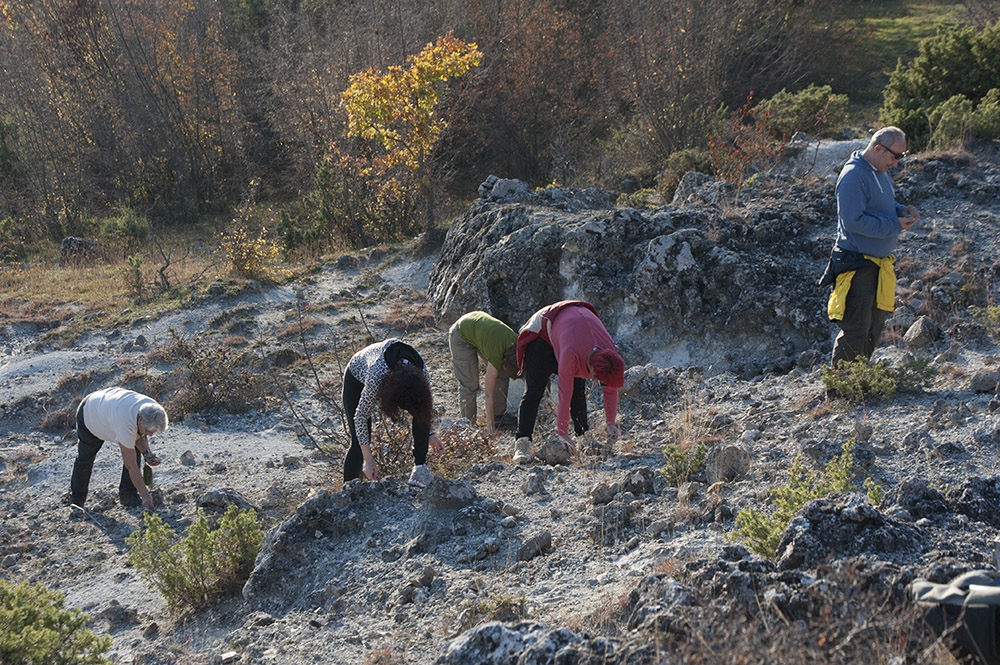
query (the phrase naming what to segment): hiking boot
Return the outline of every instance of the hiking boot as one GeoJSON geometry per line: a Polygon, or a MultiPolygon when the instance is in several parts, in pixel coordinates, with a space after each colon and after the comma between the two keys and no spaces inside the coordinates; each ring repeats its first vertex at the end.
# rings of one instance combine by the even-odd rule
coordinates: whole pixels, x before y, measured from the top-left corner
{"type": "Polygon", "coordinates": [[[512,460],[515,464],[526,464],[532,459],[531,448],[531,440],[527,437],[520,437],[515,441],[514,452],[512,460]]]}
{"type": "Polygon", "coordinates": [[[125,507],[137,507],[142,506],[142,498],[137,493],[133,494],[127,493],[119,493],[119,503],[125,507]]]}
{"type": "Polygon", "coordinates": [[[425,488],[431,481],[433,475],[425,465],[415,465],[412,470],[408,482],[409,485],[421,488],[425,488]]]}
{"type": "Polygon", "coordinates": [[[508,430],[515,429],[517,425],[517,418],[513,415],[505,412],[494,419],[494,428],[497,430],[507,429],[508,430]]]}

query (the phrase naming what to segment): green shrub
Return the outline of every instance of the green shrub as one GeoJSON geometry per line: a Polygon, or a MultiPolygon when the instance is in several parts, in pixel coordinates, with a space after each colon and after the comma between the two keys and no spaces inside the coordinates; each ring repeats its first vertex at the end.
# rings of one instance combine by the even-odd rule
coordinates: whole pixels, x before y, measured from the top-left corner
{"type": "Polygon", "coordinates": [[[652,188],[643,188],[631,194],[623,194],[619,196],[616,202],[617,206],[639,209],[649,207],[648,202],[651,198],[658,196],[657,190],[652,188]]]}
{"type": "Polygon", "coordinates": [[[27,254],[25,250],[25,235],[20,225],[14,217],[8,216],[0,220],[0,261],[17,260],[22,260],[26,258],[27,254]]]}
{"type": "Polygon", "coordinates": [[[144,514],[145,531],[137,530],[125,538],[129,549],[127,559],[151,588],[155,588],[165,599],[171,612],[187,608],[197,610],[211,605],[216,599],[239,590],[248,578],[263,539],[263,532],[252,509],[241,511],[235,506],[229,506],[215,529],[210,528],[202,509],[198,510],[197,520],[190,526],[185,536],[178,540],[174,531],[154,513],[144,514]]]}
{"type": "Polygon", "coordinates": [[[707,174],[714,174],[711,156],[701,150],[684,149],[670,154],[664,167],[657,178],[657,189],[669,200],[672,196],[684,174],[691,171],[707,174]]]}
{"type": "Polygon", "coordinates": [[[885,497],[885,489],[870,477],[865,479],[863,486],[870,503],[876,507],[880,507],[885,497]]]}
{"type": "Polygon", "coordinates": [[[929,110],[928,119],[931,131],[928,147],[934,149],[944,149],[950,146],[959,144],[971,134],[973,107],[973,102],[962,95],[956,95],[929,110]]]}
{"type": "MultiPolygon", "coordinates": [[[[968,26],[946,28],[920,43],[918,56],[905,65],[901,60],[892,73],[884,94],[881,118],[884,124],[895,125],[906,131],[911,150],[922,148],[931,142],[935,121],[947,120],[948,127],[953,127],[958,120],[955,114],[960,110],[961,103],[952,100],[959,96],[970,102],[974,110],[984,101],[988,104],[983,114],[990,118],[994,112],[990,107],[997,97],[987,97],[1000,80],[1000,23],[992,23],[981,30],[968,26]],[[937,108],[949,102],[945,109],[937,108]]],[[[971,131],[980,131],[975,122],[962,123],[971,131]]]]}
{"type": "Polygon", "coordinates": [[[109,240],[117,240],[123,242],[126,247],[133,248],[149,237],[150,227],[147,219],[131,208],[122,208],[118,215],[104,220],[101,229],[103,237],[109,240]]]}
{"type": "Polygon", "coordinates": [[[1000,337],[1000,306],[989,306],[984,308],[978,308],[973,311],[973,318],[984,326],[993,337],[1000,337]]]}
{"type": "Polygon", "coordinates": [[[848,121],[847,111],[849,100],[847,95],[833,94],[830,86],[817,86],[810,84],[807,88],[794,92],[788,92],[784,89],[770,98],[759,103],[753,113],[767,112],[769,119],[770,128],[786,140],[799,131],[822,137],[830,136],[840,131],[848,121]]]}
{"type": "Polygon", "coordinates": [[[1000,139],[1000,88],[992,88],[980,101],[971,120],[971,130],[973,135],[980,138],[993,140],[1000,139]]]}
{"type": "MultiPolygon", "coordinates": [[[[419,197],[418,189],[410,174],[401,166],[390,166],[383,162],[373,163],[334,151],[318,163],[314,178],[313,189],[302,201],[314,222],[312,226],[295,232],[301,240],[312,244],[331,245],[340,240],[352,247],[363,247],[382,242],[394,241],[418,233],[421,228],[417,208],[419,197]]],[[[286,225],[285,232],[291,234],[292,228],[286,225]]]]}
{"type": "Polygon", "coordinates": [[[112,646],[112,638],[108,636],[99,637],[84,626],[88,619],[87,615],[75,608],[64,609],[64,595],[40,585],[33,585],[26,582],[15,585],[0,578],[0,663],[11,665],[110,665],[112,661],[100,656],[112,646]]]}
{"type": "Polygon", "coordinates": [[[146,294],[145,289],[145,281],[142,268],[143,258],[141,254],[130,254],[125,260],[123,264],[118,268],[118,272],[126,289],[126,293],[138,301],[143,300],[146,294]]]}
{"type": "Polygon", "coordinates": [[[737,537],[747,542],[750,550],[762,556],[771,557],[775,555],[782,533],[792,519],[806,503],[814,499],[821,498],[837,492],[852,491],[851,480],[852,476],[854,440],[850,439],[842,445],[842,453],[829,461],[822,473],[804,467],[801,454],[796,456],[789,471],[787,484],[772,491],[773,510],[768,513],[749,508],[740,510],[735,519],[737,537]]]}
{"type": "Polygon", "coordinates": [[[898,391],[907,392],[917,392],[929,388],[938,373],[937,369],[931,366],[931,358],[922,357],[908,360],[900,364],[895,370],[898,391]]]}
{"type": "Polygon", "coordinates": [[[684,449],[672,444],[664,448],[665,464],[661,472],[670,484],[676,486],[686,481],[697,473],[705,463],[706,455],[706,445],[700,441],[697,445],[684,449]]]}
{"type": "Polygon", "coordinates": [[[897,367],[892,367],[885,360],[870,364],[867,358],[860,357],[852,361],[841,361],[834,367],[824,368],[822,375],[822,382],[826,390],[852,402],[861,401],[869,397],[888,399],[898,391],[912,391],[928,388],[938,371],[931,366],[929,358],[917,358],[903,362],[897,367]]]}

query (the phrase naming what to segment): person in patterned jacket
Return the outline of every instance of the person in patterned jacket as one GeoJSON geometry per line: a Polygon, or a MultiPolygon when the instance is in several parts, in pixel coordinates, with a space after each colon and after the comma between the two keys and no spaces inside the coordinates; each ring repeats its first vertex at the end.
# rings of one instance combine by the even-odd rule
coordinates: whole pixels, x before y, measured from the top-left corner
{"type": "Polygon", "coordinates": [[[362,349],[351,358],[345,373],[343,393],[344,410],[347,415],[351,444],[344,463],[344,483],[357,478],[363,473],[370,480],[376,480],[379,476],[377,464],[371,452],[371,418],[378,407],[394,422],[399,419],[403,410],[411,415],[414,464],[408,483],[420,487],[426,486],[432,476],[426,465],[428,449],[432,447],[439,454],[443,449],[443,444],[431,430],[433,407],[429,376],[422,358],[413,347],[396,338],[391,338],[362,349]]]}

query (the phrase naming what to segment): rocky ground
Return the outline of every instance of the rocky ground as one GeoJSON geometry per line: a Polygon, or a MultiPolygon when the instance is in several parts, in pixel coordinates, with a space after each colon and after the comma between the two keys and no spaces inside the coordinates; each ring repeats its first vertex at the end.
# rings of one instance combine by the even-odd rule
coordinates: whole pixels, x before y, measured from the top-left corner
{"type": "MultiPolygon", "coordinates": [[[[981,146],[971,153],[915,156],[897,176],[898,194],[924,211],[924,222],[903,238],[900,250],[900,313],[877,356],[897,365],[908,357],[928,357],[938,374],[927,389],[858,404],[827,397],[820,377],[834,329],[797,353],[794,365],[746,377],[709,365],[630,367],[620,407],[624,437],[609,449],[589,440],[571,464],[510,464],[510,431],[492,443],[457,417],[457,389],[449,367],[446,325],[436,319],[427,284],[437,257],[383,249],[324,262],[308,277],[278,288],[221,281],[186,307],[125,329],[94,329],[68,343],[56,324],[7,320],[0,331],[0,576],[44,584],[90,615],[92,629],[115,639],[108,656],[116,663],[245,663],[842,662],[949,662],[907,609],[904,586],[918,577],[944,582],[960,572],[992,566],[994,541],[1000,536],[1000,419],[998,330],[982,312],[1000,302],[1000,170],[996,146],[981,146]],[[114,502],[121,458],[110,448],[99,454],[86,515],[72,515],[64,502],[75,452],[67,417],[85,392],[116,383],[157,394],[172,411],[172,427],[153,444],[165,463],[156,470],[157,514],[182,533],[201,506],[210,511],[239,497],[257,509],[269,534],[243,594],[200,612],[176,616],[125,561],[125,537],[143,524],[141,512],[114,502]],[[340,482],[343,436],[337,400],[344,361],[363,344],[389,336],[401,336],[422,351],[431,372],[441,434],[451,451],[467,451],[469,465],[432,457],[431,467],[450,476],[421,489],[406,486],[407,467],[376,483],[340,482]],[[774,561],[753,554],[733,536],[735,515],[743,509],[769,510],[769,489],[783,485],[795,456],[820,469],[853,439],[856,485],[869,477],[886,491],[881,505],[871,506],[863,491],[810,503],[786,531],[774,561]],[[254,369],[232,388],[248,391],[249,412],[191,408],[177,338],[221,363],[248,350],[254,369]],[[686,482],[667,483],[665,447],[707,444],[711,462],[686,482]],[[908,334],[919,317],[926,315],[924,335],[908,334]]],[[[771,242],[781,210],[802,210],[795,188],[745,190],[739,200],[715,202],[730,216],[761,207],[778,211],[747,236],[771,242]]],[[[803,227],[815,244],[831,242],[831,184],[805,183],[817,220],[803,227]]],[[[539,441],[555,433],[552,410],[540,414],[539,441]]],[[[592,422],[600,422],[600,404],[592,401],[592,422]]]]}

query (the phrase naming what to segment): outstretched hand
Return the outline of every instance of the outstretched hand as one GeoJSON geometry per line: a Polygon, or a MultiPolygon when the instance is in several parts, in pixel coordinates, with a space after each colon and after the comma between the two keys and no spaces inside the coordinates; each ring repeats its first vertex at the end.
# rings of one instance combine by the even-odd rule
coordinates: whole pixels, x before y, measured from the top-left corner
{"type": "Polygon", "coordinates": [[[441,454],[444,450],[444,445],[440,438],[436,434],[432,433],[429,437],[429,443],[433,452],[436,454],[441,454]]]}
{"type": "Polygon", "coordinates": [[[562,442],[564,447],[568,451],[571,456],[576,455],[577,451],[576,445],[574,440],[572,436],[568,434],[563,434],[558,436],[562,442]]]}
{"type": "Polygon", "coordinates": [[[363,473],[367,479],[373,481],[378,479],[378,468],[377,464],[373,458],[364,460],[363,473]]]}

